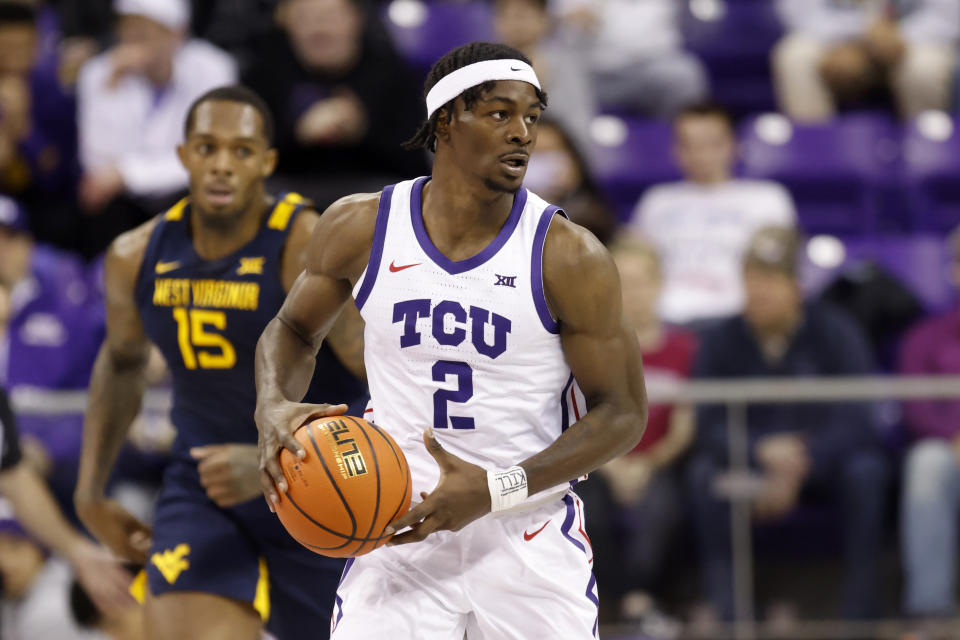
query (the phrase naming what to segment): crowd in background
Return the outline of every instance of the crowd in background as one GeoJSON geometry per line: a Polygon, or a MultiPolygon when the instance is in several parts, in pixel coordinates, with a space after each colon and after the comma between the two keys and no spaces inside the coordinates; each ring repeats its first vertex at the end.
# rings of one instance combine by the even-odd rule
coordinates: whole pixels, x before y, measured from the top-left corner
{"type": "MultiPolygon", "coordinates": [[[[240,82],[261,94],[274,114],[280,162],[270,188],[303,192],[322,210],[339,197],[428,173],[430,157],[400,148],[423,120],[422,71],[402,57],[383,22],[388,6],[357,0],[0,0],[0,386],[9,389],[84,390],[104,331],[100,256],[113,238],[168,207],[185,193],[189,179],[176,154],[189,104],[209,88],[240,82]]],[[[811,297],[801,284],[805,239],[790,191],[775,182],[738,178],[736,122],[727,110],[711,101],[710,77],[702,60],[684,48],[677,0],[491,0],[493,33],[531,58],[550,98],[524,183],[609,245],[621,273],[625,313],[638,332],[647,379],[960,373],[960,313],[929,314],[909,288],[884,274],[811,297]],[[627,114],[670,122],[674,157],[684,179],[648,188],[624,220],[594,177],[591,124],[600,113],[627,114]],[[856,306],[867,294],[875,307],[898,307],[875,322],[904,329],[880,336],[856,306]]],[[[864,404],[757,405],[748,410],[753,516],[759,527],[801,521],[808,513],[828,514],[821,535],[836,537],[843,568],[834,615],[857,619],[903,614],[922,622],[955,614],[960,500],[960,402],[909,402],[891,419],[864,404]],[[883,550],[901,545],[902,603],[888,602],[880,591],[883,550]]],[[[602,621],[637,620],[652,637],[675,637],[680,608],[669,587],[678,546],[695,549],[702,588],[687,594],[702,624],[733,617],[726,421],[723,407],[652,406],[646,435],[634,451],[606,466],[581,485],[603,601],[602,621]]],[[[822,122],[854,109],[884,109],[906,120],[928,110],[959,109],[960,0],[768,0],[776,4],[785,34],[768,54],[779,110],[795,122],[822,122]]],[[[31,638],[30,592],[59,593],[79,622],[113,638],[133,638],[130,621],[105,619],[71,587],[71,578],[23,528],[0,526],[3,638],[31,638]]],[[[42,474],[69,516],[79,454],[82,416],[18,415],[24,462],[42,474]]],[[[163,414],[140,417],[114,482],[147,517],[171,430],[163,414]]],[[[943,239],[952,263],[942,276],[960,286],[959,232],[943,239]]],[[[155,362],[155,382],[163,384],[163,362],[155,362]]]]}

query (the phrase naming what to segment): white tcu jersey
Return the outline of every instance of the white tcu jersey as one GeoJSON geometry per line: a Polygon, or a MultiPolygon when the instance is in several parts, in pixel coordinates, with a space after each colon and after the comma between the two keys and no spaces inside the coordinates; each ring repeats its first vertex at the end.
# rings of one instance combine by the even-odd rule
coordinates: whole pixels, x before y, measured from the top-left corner
{"type": "Polygon", "coordinates": [[[451,453],[487,469],[512,466],[550,446],[579,415],[584,405],[561,349],[558,326],[545,303],[542,275],[542,252],[547,230],[558,209],[522,188],[516,195],[511,213],[495,240],[476,256],[454,263],[433,246],[422,221],[421,196],[427,177],[386,187],[381,196],[369,264],[353,291],[365,323],[365,358],[374,420],[394,437],[405,453],[411,469],[415,500],[421,491],[431,491],[439,480],[439,468],[423,445],[423,430],[432,426],[440,443],[451,453]]]}

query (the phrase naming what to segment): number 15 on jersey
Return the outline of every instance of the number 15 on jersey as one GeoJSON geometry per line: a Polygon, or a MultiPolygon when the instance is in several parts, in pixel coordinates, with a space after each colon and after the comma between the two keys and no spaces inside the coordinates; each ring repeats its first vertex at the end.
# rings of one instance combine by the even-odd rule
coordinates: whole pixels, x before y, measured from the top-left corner
{"type": "Polygon", "coordinates": [[[177,337],[185,368],[191,370],[199,368],[204,369],[231,369],[236,363],[236,353],[232,344],[222,335],[209,331],[208,327],[220,331],[226,330],[226,316],[225,312],[202,309],[188,309],[179,307],[173,309],[173,316],[177,324],[177,337]]]}

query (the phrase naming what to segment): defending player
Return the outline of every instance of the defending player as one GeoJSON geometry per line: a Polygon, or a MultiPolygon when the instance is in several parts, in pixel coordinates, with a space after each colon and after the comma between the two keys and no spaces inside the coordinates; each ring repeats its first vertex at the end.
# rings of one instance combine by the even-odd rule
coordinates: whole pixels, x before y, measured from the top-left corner
{"type": "MultiPolygon", "coordinates": [[[[318,217],[296,193],[275,197],[266,193],[264,183],[276,164],[272,121],[263,100],[243,87],[225,87],[199,97],[187,117],[185,141],[178,153],[190,176],[190,197],[143,225],[115,239],[105,262],[107,337],[93,372],[76,500],[78,512],[90,531],[119,554],[147,564],[146,622],[151,639],[255,640],[265,619],[279,640],[325,637],[342,563],[315,555],[292,540],[259,497],[256,469],[253,362],[255,342],[303,268],[302,253],[318,217]],[[153,532],[104,495],[104,487],[127,430],[140,405],[150,341],[162,351],[174,378],[172,420],[178,432],[173,461],[165,472],[153,532]]],[[[323,394],[350,400],[363,390],[328,352],[322,352],[317,368],[323,394]]],[[[362,374],[360,325],[347,321],[330,344],[355,373],[362,374]]]]}
{"type": "Polygon", "coordinates": [[[336,640],[399,638],[590,638],[596,634],[597,598],[581,504],[568,483],[636,445],[645,427],[646,401],[639,348],[622,315],[618,276],[612,259],[596,239],[521,185],[546,99],[527,58],[502,44],[474,43],[448,53],[433,68],[427,79],[427,122],[414,140],[436,151],[432,176],[385,187],[382,193],[355,195],[335,203],[323,216],[309,245],[307,268],[259,341],[256,364],[263,491],[274,504],[286,485],[277,458],[282,446],[304,455],[291,434],[315,408],[296,404],[314,371],[313,355],[353,292],[365,322],[365,352],[374,418],[395,437],[407,456],[420,503],[392,524],[395,544],[356,559],[347,569],[338,593],[333,635],[336,640]],[[587,414],[579,413],[574,378],[586,397],[587,414]]]}

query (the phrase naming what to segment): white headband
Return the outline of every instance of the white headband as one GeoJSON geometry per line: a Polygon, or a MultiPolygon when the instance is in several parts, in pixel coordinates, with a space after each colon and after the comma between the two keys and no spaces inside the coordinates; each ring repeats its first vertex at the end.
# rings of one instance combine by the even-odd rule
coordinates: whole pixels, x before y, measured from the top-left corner
{"type": "Polygon", "coordinates": [[[508,80],[517,80],[526,82],[539,89],[541,88],[535,72],[529,64],[515,59],[497,59],[478,62],[468,65],[457,70],[440,79],[428,93],[426,99],[428,120],[438,108],[462,94],[466,90],[489,81],[508,80]]]}

